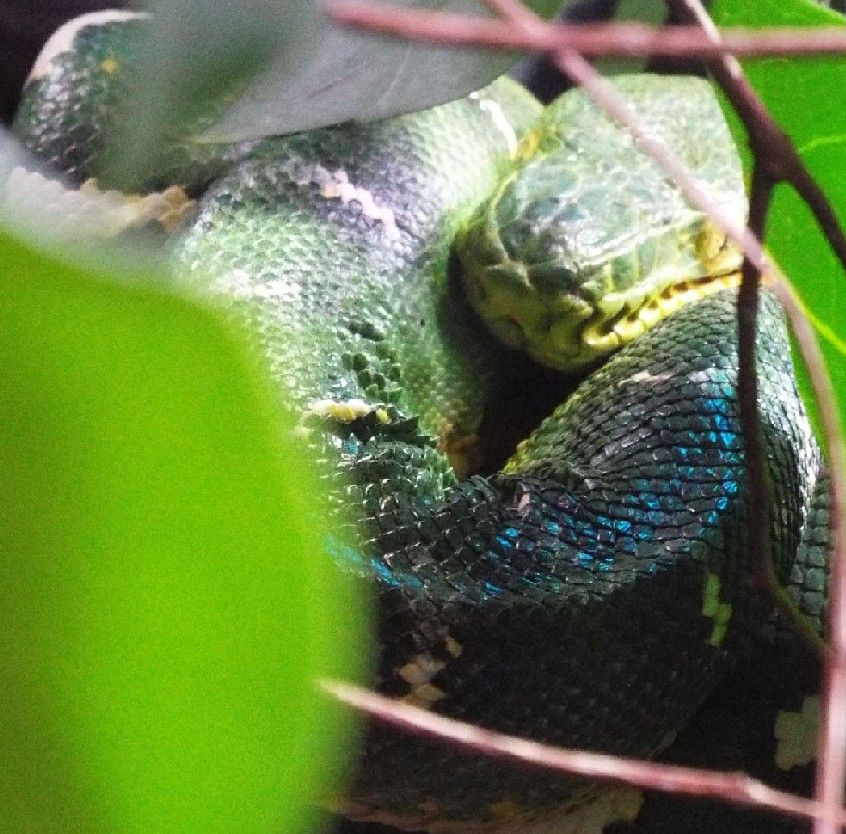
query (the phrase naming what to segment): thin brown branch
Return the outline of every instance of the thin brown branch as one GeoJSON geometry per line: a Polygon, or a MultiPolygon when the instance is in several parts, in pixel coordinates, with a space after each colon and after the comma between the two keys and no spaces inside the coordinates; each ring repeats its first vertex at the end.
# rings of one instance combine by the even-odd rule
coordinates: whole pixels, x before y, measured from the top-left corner
{"type": "MultiPolygon", "coordinates": [[[[757,323],[761,274],[747,257],[743,260],[742,277],[737,300],[738,371],[737,383],[740,419],[744,441],[745,459],[748,476],[748,521],[747,525],[750,566],[750,575],[754,589],[765,594],[777,584],[771,554],[770,528],[771,520],[771,498],[759,421],[756,352],[757,323]]],[[[764,166],[755,164],[751,180],[748,228],[759,239],[763,239],[766,219],[773,189],[773,181],[764,166]]]]}
{"type": "MultiPolygon", "coordinates": [[[[746,466],[748,475],[747,528],[749,559],[749,580],[752,588],[770,600],[794,628],[812,654],[821,659],[825,648],[822,640],[806,617],[799,611],[778,580],[771,554],[772,492],[762,441],[758,406],[757,346],[756,342],[761,274],[748,258],[744,258],[737,300],[737,337],[738,365],[737,386],[740,420],[744,441],[746,466]]],[[[757,159],[751,177],[748,228],[759,240],[763,238],[774,186],[769,166],[757,164],[757,159]]]]}
{"type": "MultiPolygon", "coordinates": [[[[739,245],[745,257],[776,293],[785,308],[808,370],[821,415],[823,432],[829,453],[828,461],[832,478],[831,528],[830,532],[833,572],[829,602],[830,634],[822,695],[823,713],[821,732],[821,752],[825,767],[818,763],[820,799],[830,809],[842,805],[846,742],[846,628],[846,545],[843,537],[846,477],[846,457],[834,392],[814,333],[787,281],[769,262],[758,239],[748,228],[740,227],[705,195],[683,168],[661,144],[643,132],[629,109],[609,84],[596,73],[584,59],[572,53],[555,56],[558,66],[591,94],[595,102],[631,133],[636,143],[654,158],[670,176],[691,204],[706,212],[721,229],[739,245]]],[[[834,828],[820,822],[814,834],[833,834],[834,828]]]]}
{"type": "MultiPolygon", "coordinates": [[[[609,85],[579,56],[571,53],[556,56],[559,67],[590,93],[596,103],[631,133],[635,142],[655,159],[670,176],[691,204],[706,212],[723,231],[740,246],[744,256],[777,294],[786,311],[808,370],[821,415],[823,432],[829,452],[828,461],[832,477],[831,520],[830,532],[833,572],[829,602],[830,634],[822,695],[821,760],[827,765],[818,764],[820,799],[830,809],[842,805],[846,748],[846,640],[846,543],[843,536],[846,480],[846,457],[834,393],[815,335],[788,282],[769,262],[758,239],[748,228],[740,227],[705,195],[683,168],[658,141],[644,134],[630,110],[609,85]]],[[[834,828],[820,822],[814,834],[833,834],[834,828]]]]}
{"type": "Polygon", "coordinates": [[[478,754],[517,761],[556,772],[630,785],[635,788],[719,799],[747,807],[774,811],[793,816],[827,820],[833,825],[846,825],[846,810],[827,808],[816,802],[776,790],[741,773],[715,772],[555,747],[495,732],[454,720],[350,684],[336,681],[322,681],[321,687],[337,699],[380,722],[414,734],[444,741],[478,754]]]}
{"type": "Polygon", "coordinates": [[[495,49],[550,52],[562,49],[572,49],[588,57],[611,56],[642,58],[658,57],[679,58],[706,58],[729,53],[741,56],[774,56],[836,54],[846,52],[846,29],[840,27],[822,28],[797,28],[739,29],[724,30],[722,45],[715,44],[703,34],[699,26],[671,26],[660,29],[635,23],[602,23],[586,24],[544,23],[543,27],[531,32],[516,33],[509,23],[497,19],[347,0],[330,0],[327,7],[331,16],[338,22],[423,41],[459,46],[482,46],[495,49]]]}
{"type": "MultiPolygon", "coordinates": [[[[819,408],[822,429],[828,445],[828,463],[831,474],[830,531],[831,575],[828,600],[829,634],[821,697],[822,711],[820,731],[820,749],[817,765],[817,798],[830,809],[842,806],[844,786],[843,770],[846,745],[846,631],[846,539],[844,533],[846,450],[839,422],[835,396],[813,328],[792,288],[786,280],[780,279],[770,285],[778,297],[787,316],[812,381],[819,408]]],[[[838,828],[816,825],[815,834],[835,834],[838,828]]]]}
{"type": "MultiPolygon", "coordinates": [[[[842,542],[843,439],[836,416],[835,400],[812,329],[791,296],[781,300],[791,319],[797,339],[802,332],[803,354],[813,356],[814,368],[812,374],[828,436],[838,437],[840,442],[830,454],[833,487],[831,520],[832,590],[829,600],[829,644],[824,657],[822,712],[817,754],[816,799],[830,808],[843,806],[846,774],[846,632],[846,563],[842,542]],[[821,391],[829,401],[823,405],[821,391]]],[[[761,239],[775,183],[789,181],[803,198],[846,269],[846,238],[830,203],[802,161],[791,140],[775,122],[745,76],[736,57],[725,55],[710,60],[707,65],[745,124],[755,162],[750,197],[750,227],[761,239]]],[[[754,531],[770,524],[757,507],[770,507],[760,446],[754,366],[755,331],[749,315],[757,315],[757,283],[760,277],[746,260],[738,307],[738,323],[740,367],[738,386],[750,479],[750,537],[758,548],[765,544],[754,531]]],[[[721,35],[699,0],[675,0],[675,9],[682,19],[698,23],[709,38],[717,44],[721,35]]],[[[771,597],[787,601],[780,591],[767,550],[756,553],[752,552],[756,571],[772,591],[771,597]]],[[[838,828],[826,820],[815,820],[813,834],[833,834],[838,828]]],[[[808,625],[801,616],[792,618],[808,635],[808,625]]]]}

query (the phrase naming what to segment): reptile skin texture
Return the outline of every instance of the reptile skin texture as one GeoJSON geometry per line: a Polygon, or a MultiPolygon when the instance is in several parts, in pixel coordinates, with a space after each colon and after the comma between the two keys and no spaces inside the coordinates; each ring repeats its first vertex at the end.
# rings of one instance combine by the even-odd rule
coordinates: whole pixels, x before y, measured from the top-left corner
{"type": "MultiPolygon", "coordinates": [[[[338,533],[325,543],[341,570],[362,578],[375,608],[374,686],[381,692],[484,727],[560,745],[635,756],[654,756],[668,747],[770,619],[746,586],[744,449],[737,414],[734,298],[724,289],[673,310],[596,370],[525,440],[502,472],[477,472],[478,427],[492,402],[496,369],[507,351],[488,334],[466,300],[452,246],[455,235],[490,267],[491,233],[474,231],[478,217],[490,216],[511,262],[530,256],[531,284],[580,280],[582,297],[624,292],[631,307],[636,279],[678,270],[693,281],[703,277],[704,251],[720,253],[704,223],[649,164],[620,165],[612,150],[639,155],[574,93],[546,112],[516,83],[501,79],[466,99],[385,122],[335,127],[207,153],[199,163],[176,142],[172,166],[144,190],[176,182],[201,198],[195,215],[172,243],[175,281],[219,303],[253,332],[284,397],[302,413],[298,430],[321,463],[333,497],[338,533]],[[555,131],[566,132],[577,167],[571,170],[551,154],[555,131]],[[502,198],[516,168],[528,172],[533,191],[502,198]],[[525,241],[540,228],[562,267],[525,241]],[[568,238],[555,229],[582,205],[568,238]],[[605,176],[595,179],[604,147],[612,153],[605,176]],[[595,253],[620,266],[612,282],[595,253]]],[[[530,832],[551,818],[565,821],[610,790],[578,779],[554,778],[370,725],[363,734],[354,781],[335,807],[352,818],[436,832],[530,832]]],[[[759,406],[774,501],[772,538],[775,569],[799,606],[821,628],[825,599],[827,494],[818,451],[794,382],[786,330],[776,302],[763,292],[758,339],[759,406]]],[[[73,50],[63,53],[26,89],[15,132],[37,156],[78,183],[97,174],[111,113],[120,97],[101,70],[108,57],[129,63],[139,21],[80,29],[73,50]]],[[[703,82],[636,77],[618,88],[647,122],[660,101],[683,99],[667,137],[700,172],[702,184],[738,203],[739,167],[713,97],[703,82]]]]}

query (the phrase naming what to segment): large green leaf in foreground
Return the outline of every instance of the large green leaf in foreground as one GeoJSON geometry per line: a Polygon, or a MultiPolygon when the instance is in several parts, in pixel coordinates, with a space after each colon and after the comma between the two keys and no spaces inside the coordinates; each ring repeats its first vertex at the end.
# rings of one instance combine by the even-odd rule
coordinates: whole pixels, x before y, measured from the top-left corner
{"type": "Polygon", "coordinates": [[[6,832],[295,832],[303,823],[305,797],[326,781],[327,762],[339,760],[337,720],[312,686],[315,674],[348,674],[357,644],[346,590],[333,583],[323,557],[324,531],[315,527],[315,480],[281,422],[279,410],[244,346],[217,315],[156,285],[72,268],[0,234],[0,679],[0,807],[6,832]]]}
{"type": "MultiPolygon", "coordinates": [[[[742,62],[751,82],[783,128],[791,135],[806,165],[824,189],[843,224],[846,220],[846,109],[843,104],[843,92],[846,88],[846,56],[805,58],[761,58],[742,62]]],[[[841,423],[846,431],[846,274],[815,224],[810,211],[789,186],[780,186],[776,192],[766,231],[766,244],[793,284],[816,325],[817,332],[837,394],[841,423]]],[[[721,26],[783,26],[844,25],[844,17],[807,0],[717,0],[711,12],[721,26]]],[[[742,151],[748,172],[751,159],[741,123],[729,112],[731,125],[742,151]]],[[[800,382],[806,403],[812,404],[807,374],[800,373],[800,382]]]]}

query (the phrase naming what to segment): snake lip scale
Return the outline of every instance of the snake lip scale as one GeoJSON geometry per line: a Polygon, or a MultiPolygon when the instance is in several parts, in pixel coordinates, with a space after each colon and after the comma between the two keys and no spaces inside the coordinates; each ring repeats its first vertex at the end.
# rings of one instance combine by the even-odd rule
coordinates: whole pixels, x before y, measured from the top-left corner
{"type": "MultiPolygon", "coordinates": [[[[754,638],[776,640],[771,616],[745,583],[746,470],[738,417],[734,287],[740,256],[581,91],[571,91],[546,108],[512,80],[502,79],[462,100],[383,122],[343,125],[236,146],[197,145],[174,128],[157,172],[130,196],[109,191],[110,206],[127,201],[111,232],[156,224],[183,227],[166,239],[174,281],[219,303],[254,334],[282,396],[302,414],[297,430],[323,468],[337,524],[325,547],[339,569],[357,578],[372,596],[375,611],[374,686],[381,692],[490,729],[570,747],[652,757],[667,747],[754,638]],[[476,433],[510,354],[490,333],[552,367],[592,372],[520,445],[501,471],[485,477],[474,471],[476,433]],[[449,269],[456,257],[463,267],[460,280],[449,269]]],[[[355,775],[340,806],[349,816],[435,832],[591,832],[613,819],[632,819],[640,803],[631,793],[574,778],[548,777],[370,725],[360,746],[355,775]]],[[[85,198],[101,171],[113,113],[130,76],[147,22],[142,16],[79,20],[51,43],[25,89],[13,131],[52,176],[59,172],[85,198]]],[[[772,539],[775,570],[799,608],[821,630],[826,598],[828,482],[794,380],[785,326],[775,300],[763,292],[757,347],[761,421],[774,504],[772,539]]],[[[711,88],[701,79],[639,75],[615,78],[618,92],[661,139],[676,151],[703,189],[742,220],[746,207],[740,162],[711,88]]]]}

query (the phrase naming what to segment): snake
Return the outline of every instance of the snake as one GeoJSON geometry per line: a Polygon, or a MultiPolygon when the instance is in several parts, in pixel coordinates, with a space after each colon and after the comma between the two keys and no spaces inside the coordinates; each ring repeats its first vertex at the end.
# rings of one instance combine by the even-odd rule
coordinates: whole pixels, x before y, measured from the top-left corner
{"type": "MultiPolygon", "coordinates": [[[[671,743],[739,655],[745,636],[773,615],[748,584],[745,452],[738,411],[735,289],[742,257],[732,243],[581,90],[571,90],[544,108],[516,82],[503,77],[463,99],[384,121],[346,124],[234,145],[198,145],[175,134],[154,177],[134,184],[138,223],[150,234],[153,203],[182,225],[168,240],[174,281],[218,302],[254,334],[285,401],[300,415],[296,430],[323,470],[338,521],[325,546],[339,568],[366,583],[375,609],[373,686],[381,693],[484,728],[567,747],[642,757],[654,757],[671,743]],[[525,438],[498,471],[482,471],[479,427],[503,397],[529,398],[526,387],[504,392],[499,376],[519,352],[582,382],[525,438]]],[[[638,803],[623,791],[575,777],[551,777],[371,724],[364,731],[351,784],[332,806],[348,817],[432,832],[598,831],[608,820],[634,817],[638,803]]],[[[142,14],[107,12],[81,17],[53,35],[30,75],[13,130],[44,172],[25,178],[61,177],[68,194],[94,190],[114,195],[102,165],[116,104],[130,80],[147,23],[142,14]]],[[[825,609],[828,493],[824,466],[794,379],[785,322],[766,288],[760,301],[757,353],[760,421],[773,504],[770,553],[777,578],[820,633],[825,609]]],[[[614,88],[651,132],[675,152],[710,198],[743,221],[747,204],[739,157],[711,86],[700,78],[642,74],[613,78],[614,88]]]]}

